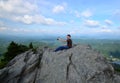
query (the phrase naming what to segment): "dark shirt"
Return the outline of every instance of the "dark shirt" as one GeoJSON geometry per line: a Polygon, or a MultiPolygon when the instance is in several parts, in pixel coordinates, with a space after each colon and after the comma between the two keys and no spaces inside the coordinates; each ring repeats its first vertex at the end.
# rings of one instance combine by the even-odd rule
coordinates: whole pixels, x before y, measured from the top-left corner
{"type": "Polygon", "coordinates": [[[67,39],[67,45],[70,49],[72,46],[72,40],[71,39],[67,39]]]}

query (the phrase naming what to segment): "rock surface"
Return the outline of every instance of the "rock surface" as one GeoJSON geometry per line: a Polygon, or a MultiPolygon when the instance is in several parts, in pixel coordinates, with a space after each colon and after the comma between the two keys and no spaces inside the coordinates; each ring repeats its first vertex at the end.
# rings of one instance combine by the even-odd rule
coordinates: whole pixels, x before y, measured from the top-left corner
{"type": "Polygon", "coordinates": [[[120,76],[114,74],[114,70],[113,68],[102,55],[91,48],[91,47],[83,45],[78,45],[68,50],[65,50],[57,52],[53,52],[52,50],[48,49],[38,49],[36,54],[30,50],[24,53],[17,56],[12,60],[10,61],[6,67],[0,70],[0,83],[120,83],[120,76]]]}

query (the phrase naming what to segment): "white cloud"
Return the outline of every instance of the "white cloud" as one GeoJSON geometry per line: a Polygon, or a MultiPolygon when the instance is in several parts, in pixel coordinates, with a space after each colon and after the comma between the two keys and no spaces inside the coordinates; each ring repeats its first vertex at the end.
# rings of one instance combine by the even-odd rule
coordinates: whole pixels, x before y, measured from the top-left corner
{"type": "Polygon", "coordinates": [[[11,16],[10,19],[14,21],[21,22],[27,24],[32,24],[33,23],[47,25],[55,25],[58,26],[56,25],[60,26],[58,25],[62,26],[66,24],[66,22],[59,22],[51,18],[47,18],[41,15],[24,15],[22,16],[11,16]]]}
{"type": "MultiPolygon", "coordinates": [[[[67,23],[63,22],[59,22],[55,20],[52,18],[47,18],[42,15],[37,13],[36,11],[38,11],[38,9],[37,4],[35,4],[25,0],[1,0],[0,3],[0,17],[2,18],[9,19],[16,22],[21,22],[27,24],[35,23],[47,25],[64,25],[67,23]]],[[[59,5],[57,8],[58,8],[58,12],[59,11],[63,12],[62,11],[65,9],[61,7],[59,5]],[[60,9],[60,11],[59,9],[59,8],[60,7],[60,9]]],[[[66,5],[64,2],[61,6],[62,6],[65,7],[66,5]]]]}
{"type": "Polygon", "coordinates": [[[112,19],[115,20],[119,21],[120,19],[120,9],[117,9],[113,11],[113,14],[112,19]]]}
{"type": "Polygon", "coordinates": [[[111,33],[113,31],[110,29],[102,29],[98,32],[102,32],[111,33]]]}
{"type": "Polygon", "coordinates": [[[120,9],[118,9],[114,11],[114,15],[119,16],[120,16],[120,9]]]}
{"type": "Polygon", "coordinates": [[[53,12],[53,13],[57,13],[64,12],[65,8],[63,6],[59,5],[58,5],[54,7],[53,12]]]}
{"type": "Polygon", "coordinates": [[[74,20],[69,20],[71,21],[68,23],[73,24],[76,22],[74,20]]]}
{"type": "Polygon", "coordinates": [[[0,33],[2,31],[6,31],[8,29],[5,23],[1,21],[0,22],[0,33]]]}
{"type": "Polygon", "coordinates": [[[0,27],[0,31],[3,31],[7,29],[6,27],[0,27]]]}
{"type": "Polygon", "coordinates": [[[120,29],[120,27],[117,28],[120,29]]]}
{"type": "Polygon", "coordinates": [[[108,28],[108,26],[104,25],[102,25],[101,28],[104,29],[108,28]]]}
{"type": "Polygon", "coordinates": [[[22,16],[17,16],[13,18],[13,20],[22,22],[26,24],[31,24],[33,21],[33,17],[29,15],[26,15],[22,16]]]}
{"type": "Polygon", "coordinates": [[[77,17],[80,18],[78,17],[88,18],[92,16],[93,15],[92,11],[91,11],[87,9],[87,10],[81,12],[77,11],[74,12],[76,17],[77,17]]]}
{"type": "Polygon", "coordinates": [[[58,13],[65,12],[66,6],[68,4],[64,3],[60,5],[56,5],[53,9],[53,11],[52,9],[53,13],[58,13]]]}
{"type": "Polygon", "coordinates": [[[81,13],[77,11],[75,11],[75,16],[79,18],[80,16],[81,18],[81,13]]]}
{"type": "Polygon", "coordinates": [[[89,10],[86,10],[82,12],[81,15],[82,16],[86,18],[90,17],[94,14],[91,13],[93,12],[89,10]]]}
{"type": "Polygon", "coordinates": [[[34,12],[37,11],[37,5],[34,4],[24,0],[1,0],[0,3],[0,17],[2,18],[9,19],[15,21],[21,19],[23,22],[29,24],[31,23],[31,17],[30,17],[25,14],[32,14],[33,10],[34,12]],[[24,16],[22,19],[21,18],[21,16],[24,16]]]}
{"type": "Polygon", "coordinates": [[[18,28],[7,26],[3,27],[0,27],[0,32],[1,32],[5,33],[3,32],[11,33],[16,33],[20,34],[19,33],[23,34],[26,33],[24,34],[29,33],[34,33],[32,32],[37,33],[42,33],[46,32],[47,34],[47,30],[41,29],[36,29],[22,28],[18,28]]]}
{"type": "Polygon", "coordinates": [[[0,13],[7,14],[5,13],[10,13],[14,14],[12,13],[17,14],[26,14],[27,12],[27,14],[31,12],[36,10],[37,9],[37,5],[34,4],[26,1],[24,0],[1,0],[0,3],[0,9],[1,7],[0,13]]]}
{"type": "Polygon", "coordinates": [[[28,29],[21,28],[17,28],[16,26],[16,28],[6,25],[8,24],[2,23],[3,25],[0,26],[0,31],[3,32],[1,31],[6,32],[10,33],[9,32],[11,33],[14,32],[27,32],[28,29]]]}
{"type": "Polygon", "coordinates": [[[93,20],[85,20],[84,23],[85,26],[90,27],[99,27],[100,25],[101,24],[97,21],[93,20]]]}
{"type": "Polygon", "coordinates": [[[37,24],[50,25],[62,25],[60,26],[67,24],[64,22],[58,22],[51,18],[47,18],[41,15],[36,15],[32,16],[28,15],[23,15],[25,16],[17,16],[13,17],[13,20],[16,21],[22,22],[26,24],[37,23],[37,24]]]}
{"type": "Polygon", "coordinates": [[[4,24],[1,20],[0,22],[0,26],[3,26],[4,24]]]}
{"type": "Polygon", "coordinates": [[[104,28],[94,28],[91,30],[87,32],[90,33],[94,33],[92,34],[97,33],[95,34],[104,33],[115,33],[117,31],[110,29],[106,28],[102,29],[104,28]]]}
{"type": "Polygon", "coordinates": [[[30,33],[35,31],[27,29],[21,28],[13,28],[9,31],[20,33],[24,33],[22,32],[26,33],[30,33]]]}
{"type": "Polygon", "coordinates": [[[30,35],[31,33],[35,33],[31,35],[36,35],[37,33],[37,35],[50,34],[64,34],[62,32],[64,31],[61,31],[57,30],[59,31],[55,30],[52,30],[48,29],[50,30],[46,29],[41,28],[41,29],[36,28],[32,29],[26,28],[21,28],[7,27],[0,27],[0,32],[4,33],[7,32],[7,34],[23,34],[30,35]]]}
{"type": "Polygon", "coordinates": [[[107,25],[112,25],[114,23],[110,20],[106,19],[105,22],[107,25]]]}

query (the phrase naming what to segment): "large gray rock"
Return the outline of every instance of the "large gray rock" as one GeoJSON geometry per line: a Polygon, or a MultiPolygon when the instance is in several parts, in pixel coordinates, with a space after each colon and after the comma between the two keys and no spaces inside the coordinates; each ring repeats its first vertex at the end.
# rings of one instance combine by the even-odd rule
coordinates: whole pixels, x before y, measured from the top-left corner
{"type": "Polygon", "coordinates": [[[95,51],[96,50],[91,49],[91,47],[83,45],[78,45],[68,50],[58,51],[60,52],[54,52],[49,49],[44,49],[42,50],[38,49],[37,53],[32,52],[31,50],[17,56],[12,60],[11,60],[5,68],[0,70],[0,83],[119,83],[120,79],[120,76],[114,74],[114,69],[100,53],[95,51]]]}
{"type": "Polygon", "coordinates": [[[38,54],[33,54],[33,53],[32,51],[28,51],[15,57],[13,60],[8,63],[7,67],[3,68],[5,69],[0,70],[0,83],[32,83],[36,80],[34,80],[37,73],[38,68],[39,70],[40,59],[40,55],[38,54]]]}

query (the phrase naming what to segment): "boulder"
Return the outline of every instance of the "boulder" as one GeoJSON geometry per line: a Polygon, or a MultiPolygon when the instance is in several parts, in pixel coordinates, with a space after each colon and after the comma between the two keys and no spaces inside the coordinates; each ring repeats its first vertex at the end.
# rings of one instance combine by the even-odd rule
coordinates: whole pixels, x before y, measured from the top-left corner
{"type": "Polygon", "coordinates": [[[13,60],[10,61],[6,67],[0,70],[0,82],[3,83],[119,83],[120,79],[120,76],[114,73],[114,70],[111,64],[98,52],[92,49],[90,46],[86,45],[78,45],[70,49],[56,52],[53,52],[51,49],[47,48],[42,49],[38,48],[36,53],[35,53],[31,50],[16,56],[13,60]]]}

